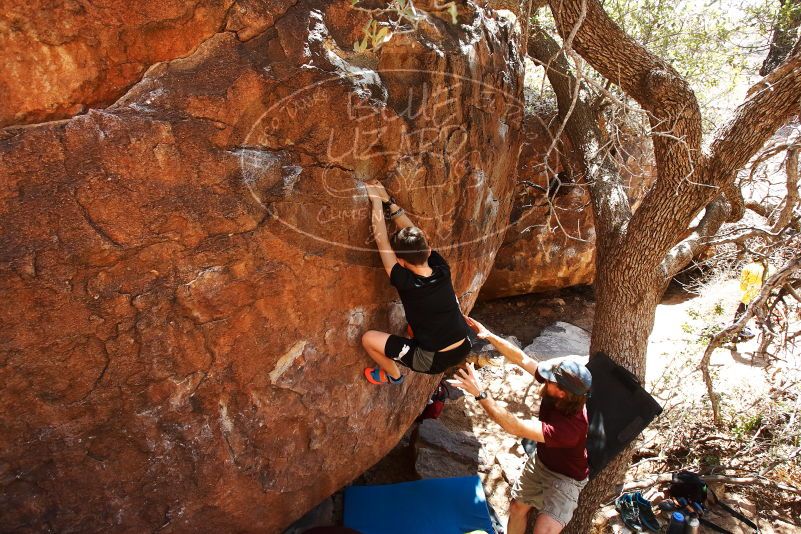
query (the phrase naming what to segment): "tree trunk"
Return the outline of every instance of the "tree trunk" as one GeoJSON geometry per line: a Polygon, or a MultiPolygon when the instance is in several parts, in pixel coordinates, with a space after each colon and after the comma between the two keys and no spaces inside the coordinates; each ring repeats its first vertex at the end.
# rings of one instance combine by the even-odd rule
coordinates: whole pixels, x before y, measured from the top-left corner
{"type": "Polygon", "coordinates": [[[654,323],[655,311],[666,287],[665,279],[656,271],[648,272],[638,271],[629,264],[629,257],[610,257],[607,251],[597,250],[599,258],[595,283],[596,307],[590,353],[604,352],[608,354],[642,380],[645,368],[644,364],[648,341],[654,323]]]}
{"type": "MultiPolygon", "coordinates": [[[[647,343],[654,324],[655,311],[667,285],[661,275],[654,271],[648,272],[638,271],[627,264],[631,258],[617,250],[599,250],[595,285],[596,307],[590,354],[593,355],[600,351],[608,354],[642,380],[644,376],[647,343]]],[[[629,447],[615,459],[585,487],[581,494],[577,510],[564,532],[568,533],[583,534],[590,531],[592,519],[601,504],[616,494],[629,465],[633,447],[629,447]]]]}

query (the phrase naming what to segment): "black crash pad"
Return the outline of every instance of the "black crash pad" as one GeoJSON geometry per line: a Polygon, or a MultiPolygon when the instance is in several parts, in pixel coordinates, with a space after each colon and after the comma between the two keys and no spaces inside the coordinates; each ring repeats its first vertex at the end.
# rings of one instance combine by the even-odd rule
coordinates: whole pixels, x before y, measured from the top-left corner
{"type": "Polygon", "coordinates": [[[632,373],[612,360],[605,353],[597,353],[589,359],[587,366],[592,375],[592,386],[587,405],[589,424],[587,445],[591,479],[643,431],[662,411],[662,407],[642,386],[632,373]]]}

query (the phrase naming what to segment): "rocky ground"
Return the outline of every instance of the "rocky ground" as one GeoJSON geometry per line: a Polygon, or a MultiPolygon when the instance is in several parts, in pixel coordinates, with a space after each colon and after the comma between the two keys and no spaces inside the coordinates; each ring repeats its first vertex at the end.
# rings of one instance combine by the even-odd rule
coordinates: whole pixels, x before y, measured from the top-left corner
{"type": "MultiPolygon", "coordinates": [[[[650,498],[658,499],[666,474],[684,468],[720,476],[736,483],[715,485],[715,492],[749,517],[759,516],[762,532],[798,532],[801,527],[799,517],[801,480],[797,460],[785,462],[791,442],[781,439],[782,429],[791,433],[800,404],[793,391],[801,374],[801,357],[791,352],[778,358],[762,359],[753,357],[756,340],[718,350],[712,360],[713,374],[724,405],[725,428],[717,429],[711,424],[701,374],[695,369],[703,351],[700,335],[731,318],[737,299],[736,281],[723,281],[711,283],[699,298],[674,287],[657,310],[656,324],[650,340],[647,369],[647,387],[666,410],[642,436],[626,479],[626,487],[643,491],[650,498]],[[766,479],[752,476],[772,466],[766,479]],[[788,491],[777,490],[776,483],[783,484],[788,491]]],[[[487,497],[502,525],[506,522],[510,485],[517,477],[526,457],[519,441],[488,420],[476,402],[455,392],[439,419],[415,425],[391,453],[353,484],[383,484],[417,479],[478,473],[482,478],[487,497]]],[[[591,290],[580,288],[553,293],[524,296],[479,303],[472,314],[497,333],[513,337],[523,348],[538,353],[587,352],[594,307],[591,290]]],[[[494,397],[523,418],[537,414],[536,388],[527,374],[486,352],[479,356],[480,372],[494,397]]],[[[335,496],[291,532],[300,532],[310,524],[337,522],[341,512],[341,497],[335,496]]],[[[599,510],[596,520],[596,532],[626,532],[611,504],[599,510]]],[[[728,516],[712,518],[731,532],[745,532],[728,516]]]]}

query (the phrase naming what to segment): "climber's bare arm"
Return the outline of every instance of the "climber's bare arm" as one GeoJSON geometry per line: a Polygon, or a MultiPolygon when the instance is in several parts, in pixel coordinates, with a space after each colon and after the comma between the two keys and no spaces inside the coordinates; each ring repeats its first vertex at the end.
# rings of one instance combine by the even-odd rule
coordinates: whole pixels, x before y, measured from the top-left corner
{"type": "MultiPolygon", "coordinates": [[[[392,219],[399,230],[406,227],[410,227],[415,226],[404,211],[392,219]]],[[[390,213],[394,213],[401,208],[396,203],[392,203],[389,208],[391,210],[390,213]]]]}
{"type": "Polygon", "coordinates": [[[481,339],[488,341],[510,362],[519,366],[535,377],[538,365],[538,362],[529,356],[522,350],[503,338],[491,332],[481,323],[467,316],[464,316],[467,324],[477,335],[481,339]]]}
{"type": "MultiPolygon", "coordinates": [[[[389,206],[390,214],[396,213],[401,210],[399,214],[391,218],[399,230],[406,227],[414,226],[413,223],[405,212],[400,206],[393,202],[389,206]]],[[[389,201],[391,197],[382,185],[377,181],[372,184],[376,186],[383,202],[389,201]]]]}
{"type": "Polygon", "coordinates": [[[386,224],[384,217],[381,194],[380,193],[383,189],[378,187],[374,184],[366,184],[367,191],[371,204],[371,221],[374,238],[384,267],[389,276],[393,268],[397,262],[397,258],[390,244],[386,224]]]}

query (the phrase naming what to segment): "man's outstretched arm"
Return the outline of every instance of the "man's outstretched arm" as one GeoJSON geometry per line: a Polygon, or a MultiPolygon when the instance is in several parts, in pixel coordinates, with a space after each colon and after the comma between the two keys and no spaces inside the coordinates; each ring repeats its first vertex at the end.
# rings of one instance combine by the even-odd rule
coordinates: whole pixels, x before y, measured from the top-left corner
{"type": "Polygon", "coordinates": [[[544,439],[542,424],[537,418],[529,421],[522,420],[513,414],[509,413],[506,409],[497,404],[495,400],[488,396],[487,398],[478,401],[489,417],[503,428],[507,432],[521,438],[527,438],[542,443],[544,439]]]}
{"type": "Polygon", "coordinates": [[[397,262],[397,258],[390,244],[383,211],[381,192],[384,188],[379,185],[371,184],[366,184],[367,192],[371,202],[371,221],[374,238],[384,267],[389,276],[393,268],[397,262]]]}
{"type": "Polygon", "coordinates": [[[478,337],[488,341],[510,362],[519,366],[525,370],[533,376],[536,375],[538,365],[537,361],[530,357],[523,351],[513,344],[488,330],[483,324],[465,315],[465,320],[469,327],[476,332],[478,337]]]}
{"type": "MultiPolygon", "coordinates": [[[[502,427],[505,431],[518,437],[531,439],[538,442],[544,442],[542,423],[537,419],[530,421],[522,420],[502,407],[492,397],[488,396],[478,401],[490,418],[502,427]]],[[[485,390],[477,376],[472,365],[468,364],[466,369],[459,369],[454,380],[449,380],[449,383],[477,397],[485,390]]]]}

